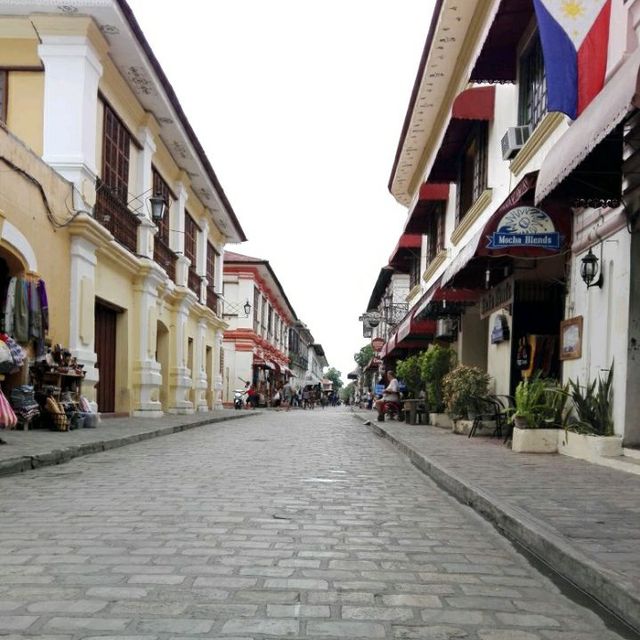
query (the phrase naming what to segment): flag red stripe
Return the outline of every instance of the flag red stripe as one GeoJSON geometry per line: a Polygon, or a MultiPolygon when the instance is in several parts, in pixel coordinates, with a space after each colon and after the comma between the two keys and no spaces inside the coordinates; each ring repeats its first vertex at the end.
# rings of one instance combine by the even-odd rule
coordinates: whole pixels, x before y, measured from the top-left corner
{"type": "Polygon", "coordinates": [[[577,116],[581,113],[599,92],[604,84],[607,62],[611,0],[607,0],[586,38],[577,53],[578,77],[578,101],[577,116]]]}

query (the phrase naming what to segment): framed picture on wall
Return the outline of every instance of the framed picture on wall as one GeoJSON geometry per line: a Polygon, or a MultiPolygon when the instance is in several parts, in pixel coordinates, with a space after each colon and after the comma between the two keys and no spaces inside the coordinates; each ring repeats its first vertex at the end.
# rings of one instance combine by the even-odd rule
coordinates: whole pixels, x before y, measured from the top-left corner
{"type": "Polygon", "coordinates": [[[583,316],[576,316],[576,317],[564,320],[560,325],[560,352],[559,356],[561,360],[577,359],[581,357],[582,346],[583,316]]]}

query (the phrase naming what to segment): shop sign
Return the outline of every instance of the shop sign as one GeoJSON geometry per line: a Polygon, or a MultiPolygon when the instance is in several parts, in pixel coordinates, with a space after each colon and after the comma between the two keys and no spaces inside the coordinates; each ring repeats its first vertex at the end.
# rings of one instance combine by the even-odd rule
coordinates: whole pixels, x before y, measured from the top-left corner
{"type": "Polygon", "coordinates": [[[494,232],[489,237],[489,243],[486,249],[495,250],[521,247],[532,248],[540,248],[555,251],[560,249],[562,238],[549,215],[540,209],[529,206],[520,206],[512,209],[503,216],[494,232]]]}
{"type": "Polygon", "coordinates": [[[480,300],[480,317],[483,319],[494,313],[493,312],[512,304],[514,296],[514,278],[510,277],[500,283],[485,294],[480,300]]]}
{"type": "Polygon", "coordinates": [[[510,336],[510,331],[507,316],[500,314],[495,317],[491,335],[491,344],[497,344],[509,340],[510,336]]]}
{"type": "Polygon", "coordinates": [[[381,338],[378,337],[373,339],[372,338],[371,345],[373,349],[376,353],[381,351],[385,343],[385,340],[381,338]]]}

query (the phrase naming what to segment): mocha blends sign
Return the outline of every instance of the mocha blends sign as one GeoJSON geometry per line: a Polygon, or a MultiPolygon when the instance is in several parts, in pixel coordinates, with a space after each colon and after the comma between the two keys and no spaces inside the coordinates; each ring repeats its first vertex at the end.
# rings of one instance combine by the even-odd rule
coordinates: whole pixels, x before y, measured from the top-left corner
{"type": "Polygon", "coordinates": [[[503,216],[497,226],[496,230],[488,236],[489,242],[486,247],[489,250],[512,249],[520,247],[545,249],[556,252],[560,249],[563,238],[557,230],[550,216],[540,209],[529,206],[520,206],[512,209],[503,216]]]}

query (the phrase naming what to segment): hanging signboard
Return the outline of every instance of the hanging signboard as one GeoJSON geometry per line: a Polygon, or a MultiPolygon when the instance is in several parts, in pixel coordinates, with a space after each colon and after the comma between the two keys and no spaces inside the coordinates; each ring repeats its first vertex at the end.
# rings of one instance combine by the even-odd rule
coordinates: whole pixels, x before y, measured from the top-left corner
{"type": "Polygon", "coordinates": [[[480,316],[482,320],[490,315],[495,311],[509,306],[513,304],[514,294],[514,280],[513,276],[501,282],[486,293],[480,300],[480,316]]]}
{"type": "Polygon", "coordinates": [[[376,353],[380,352],[385,343],[385,340],[381,338],[378,337],[373,339],[372,338],[371,345],[373,349],[376,353]]]}
{"type": "Polygon", "coordinates": [[[518,206],[508,211],[500,220],[495,231],[488,236],[489,241],[485,248],[489,250],[498,250],[518,248],[533,248],[546,249],[550,251],[558,251],[564,239],[557,230],[551,217],[540,209],[530,206],[518,206]]]}

